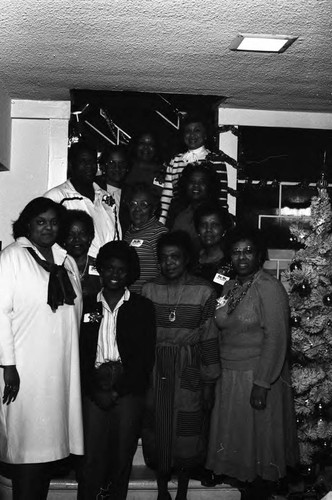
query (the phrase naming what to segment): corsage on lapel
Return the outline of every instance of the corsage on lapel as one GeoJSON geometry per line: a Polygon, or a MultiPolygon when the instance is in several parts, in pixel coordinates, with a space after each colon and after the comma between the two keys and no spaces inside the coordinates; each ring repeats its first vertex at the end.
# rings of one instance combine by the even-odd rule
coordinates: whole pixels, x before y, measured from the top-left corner
{"type": "Polygon", "coordinates": [[[84,314],[83,321],[84,323],[88,322],[92,323],[96,323],[100,324],[103,316],[99,311],[93,311],[95,312],[86,313],[84,314]]]}
{"type": "Polygon", "coordinates": [[[228,299],[227,295],[225,295],[220,297],[215,301],[217,302],[216,307],[216,309],[218,309],[225,306],[228,300],[228,299]]]}
{"type": "Polygon", "coordinates": [[[96,302],[95,300],[88,303],[85,308],[84,306],[83,323],[87,323],[100,324],[103,316],[102,311],[102,306],[101,302],[96,302]]]}
{"type": "Polygon", "coordinates": [[[102,196],[102,201],[106,204],[112,207],[115,205],[115,201],[113,197],[109,194],[106,194],[102,196]]]}

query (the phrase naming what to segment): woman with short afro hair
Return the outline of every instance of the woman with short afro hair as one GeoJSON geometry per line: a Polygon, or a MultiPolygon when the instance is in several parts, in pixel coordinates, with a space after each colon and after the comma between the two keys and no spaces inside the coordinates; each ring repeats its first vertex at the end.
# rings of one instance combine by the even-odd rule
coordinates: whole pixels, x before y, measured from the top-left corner
{"type": "Polygon", "coordinates": [[[103,492],[118,500],[126,498],[130,472],[140,433],[146,391],[154,362],[155,338],[155,321],[154,308],[151,301],[128,290],[128,286],[139,278],[139,261],[135,249],[123,241],[112,241],[101,247],[96,260],[96,266],[102,280],[102,290],[97,296],[85,301],[84,306],[80,340],[81,354],[81,374],[83,398],[83,412],[85,455],[78,476],[78,500],[91,500],[103,492]]]}

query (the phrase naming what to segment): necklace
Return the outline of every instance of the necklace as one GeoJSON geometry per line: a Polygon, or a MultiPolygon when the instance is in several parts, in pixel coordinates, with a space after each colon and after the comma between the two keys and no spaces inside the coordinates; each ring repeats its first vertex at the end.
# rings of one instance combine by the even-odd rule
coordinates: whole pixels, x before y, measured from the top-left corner
{"type": "Polygon", "coordinates": [[[250,288],[253,282],[255,275],[255,273],[250,280],[242,286],[242,290],[240,293],[238,290],[241,285],[238,280],[236,280],[232,289],[228,294],[227,299],[227,304],[228,308],[227,313],[228,315],[232,313],[245,296],[250,288]]]}
{"type": "Polygon", "coordinates": [[[80,279],[81,280],[82,280],[86,272],[88,263],[88,257],[87,255],[85,265],[83,270],[82,273],[79,273],[80,279]]]}
{"type": "Polygon", "coordinates": [[[167,296],[169,307],[169,313],[168,318],[170,322],[174,322],[176,319],[176,311],[177,309],[182,295],[185,285],[182,285],[175,307],[172,309],[170,306],[169,293],[169,289],[167,285],[167,296]]]}

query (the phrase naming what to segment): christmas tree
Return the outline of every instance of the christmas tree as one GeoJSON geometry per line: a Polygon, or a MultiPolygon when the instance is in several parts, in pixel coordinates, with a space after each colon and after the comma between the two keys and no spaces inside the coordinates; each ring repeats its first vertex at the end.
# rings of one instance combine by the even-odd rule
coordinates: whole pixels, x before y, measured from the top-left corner
{"type": "Polygon", "coordinates": [[[295,254],[289,269],[285,274],[289,286],[292,332],[292,378],[295,395],[295,406],[297,417],[300,456],[302,464],[323,463],[326,457],[331,454],[332,436],[332,231],[332,214],[331,205],[327,191],[327,185],[323,175],[321,181],[317,183],[318,195],[312,198],[309,228],[300,222],[291,227],[291,233],[301,247],[295,254]]]}

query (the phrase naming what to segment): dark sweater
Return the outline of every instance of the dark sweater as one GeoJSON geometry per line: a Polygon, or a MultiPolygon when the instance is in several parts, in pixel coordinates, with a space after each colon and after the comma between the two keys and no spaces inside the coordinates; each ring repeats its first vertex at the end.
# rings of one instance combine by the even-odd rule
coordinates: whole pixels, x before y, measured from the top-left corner
{"type": "MultiPolygon", "coordinates": [[[[131,292],[129,300],[124,302],[118,311],[116,339],[123,367],[123,373],[114,387],[115,391],[121,396],[127,394],[143,394],[148,386],[150,374],[154,365],[156,330],[154,306],[150,300],[131,292]]],[[[82,392],[86,395],[91,396],[93,375],[97,348],[100,320],[86,322],[81,322],[80,347],[82,392]]],[[[84,304],[83,318],[86,313],[102,313],[102,304],[94,297],[90,297],[84,304]]]]}

